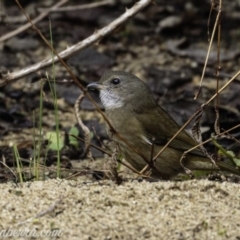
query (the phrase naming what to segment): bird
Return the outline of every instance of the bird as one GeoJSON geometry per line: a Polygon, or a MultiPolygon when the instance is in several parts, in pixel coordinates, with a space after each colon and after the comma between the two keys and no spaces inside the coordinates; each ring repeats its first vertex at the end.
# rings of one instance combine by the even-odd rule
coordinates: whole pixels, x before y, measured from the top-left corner
{"type": "Polygon", "coordinates": [[[117,145],[121,156],[139,172],[140,172],[148,166],[150,177],[158,179],[163,179],[167,180],[176,176],[180,173],[184,173],[186,169],[193,170],[221,170],[228,171],[235,174],[240,175],[240,171],[235,167],[220,161],[213,162],[199,147],[195,149],[186,155],[182,162],[180,160],[184,152],[192,148],[198,144],[186,130],[182,130],[161,154],[153,162],[153,156],[156,156],[163,147],[174,135],[180,128],[174,119],[160,106],[156,102],[152,93],[147,84],[134,75],[124,71],[107,71],[102,77],[99,82],[94,82],[87,85],[87,91],[99,91],[100,100],[105,110],[105,114],[110,124],[108,127],[108,133],[110,137],[117,145]]]}

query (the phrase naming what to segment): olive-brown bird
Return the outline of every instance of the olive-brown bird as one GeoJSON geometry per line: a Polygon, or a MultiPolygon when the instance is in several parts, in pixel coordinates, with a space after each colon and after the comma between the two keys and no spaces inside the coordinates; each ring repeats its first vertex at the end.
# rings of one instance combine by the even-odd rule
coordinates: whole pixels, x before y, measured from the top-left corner
{"type": "MultiPolygon", "coordinates": [[[[87,87],[88,90],[98,90],[100,93],[100,99],[105,109],[106,115],[117,134],[109,132],[111,136],[118,144],[119,150],[123,156],[136,170],[141,171],[149,163],[151,163],[151,158],[157,154],[161,149],[173,136],[180,128],[179,126],[167,112],[157,105],[151,92],[147,85],[137,77],[129,73],[121,71],[109,71],[103,76],[99,82],[89,84],[87,87]]],[[[197,145],[197,143],[188,133],[183,130],[178,135],[162,153],[156,160],[152,167],[152,177],[157,178],[168,179],[184,171],[184,169],[180,162],[183,152],[197,145]]],[[[199,169],[204,170],[219,169],[228,171],[240,175],[240,172],[234,167],[219,161],[213,164],[211,160],[202,153],[200,149],[195,149],[184,158],[183,165],[190,170],[195,170],[199,169]]]]}

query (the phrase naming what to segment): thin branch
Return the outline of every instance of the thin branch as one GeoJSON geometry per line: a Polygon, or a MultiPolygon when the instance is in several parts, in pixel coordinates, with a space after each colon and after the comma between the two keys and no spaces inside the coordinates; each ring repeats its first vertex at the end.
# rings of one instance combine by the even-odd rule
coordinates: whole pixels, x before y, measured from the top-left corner
{"type": "MultiPolygon", "coordinates": [[[[190,149],[184,152],[185,153],[187,153],[185,154],[189,153],[194,150],[211,141],[213,139],[211,138],[210,138],[206,140],[205,141],[200,143],[196,145],[190,149]]],[[[224,131],[224,132],[218,134],[214,137],[219,137],[224,136],[224,134],[228,133],[238,128],[240,128],[240,124],[237,125],[229,129],[224,131]]]]}
{"type": "MultiPolygon", "coordinates": [[[[222,7],[222,0],[219,1],[218,11],[219,15],[220,15],[218,23],[218,28],[217,45],[217,59],[216,76],[216,93],[218,93],[219,87],[219,73],[221,68],[220,61],[220,50],[221,44],[220,46],[221,40],[221,20],[220,22],[222,7]]],[[[215,132],[218,133],[216,134],[220,133],[219,110],[219,95],[217,94],[215,102],[215,107],[216,117],[214,125],[215,132]]]]}
{"type": "Polygon", "coordinates": [[[84,133],[85,150],[84,154],[85,154],[91,159],[92,159],[92,155],[90,149],[90,142],[91,140],[90,131],[89,129],[83,122],[80,115],[81,107],[81,103],[85,95],[82,92],[78,98],[75,103],[74,108],[76,117],[79,125],[83,131],[84,133]]]}
{"type": "MultiPolygon", "coordinates": [[[[63,7],[56,9],[50,9],[50,12],[60,12],[73,11],[85,9],[95,8],[101,6],[107,5],[111,5],[115,2],[112,0],[104,0],[106,1],[98,2],[90,3],[88,4],[84,4],[76,6],[69,6],[63,7]]],[[[38,8],[39,11],[45,11],[49,9],[46,8],[38,8]]]]}
{"type": "MultiPolygon", "coordinates": [[[[20,27],[15,30],[12,31],[6,34],[1,37],[0,38],[0,42],[6,41],[8,39],[26,30],[31,27],[31,23],[27,22],[29,23],[27,23],[20,27]]],[[[50,11],[56,9],[66,3],[69,0],[62,0],[50,8],[48,9],[46,9],[46,11],[41,13],[39,16],[32,20],[32,23],[35,24],[40,21],[49,14],[50,11]]]]}
{"type": "MultiPolygon", "coordinates": [[[[198,111],[196,112],[195,112],[187,122],[181,127],[167,143],[156,155],[154,158],[155,161],[160,155],[169,145],[178,135],[194,118],[198,115],[198,111]]],[[[206,107],[212,100],[216,98],[217,94],[219,94],[233,81],[240,75],[240,71],[238,71],[222,88],[209,99],[206,103],[202,105],[202,107],[206,107]]]]}
{"type": "Polygon", "coordinates": [[[219,21],[221,15],[221,11],[219,11],[216,18],[213,30],[210,41],[207,53],[206,58],[203,69],[202,74],[200,81],[200,83],[198,91],[195,96],[194,99],[197,99],[201,91],[202,83],[205,73],[209,57],[213,41],[219,21]]]}

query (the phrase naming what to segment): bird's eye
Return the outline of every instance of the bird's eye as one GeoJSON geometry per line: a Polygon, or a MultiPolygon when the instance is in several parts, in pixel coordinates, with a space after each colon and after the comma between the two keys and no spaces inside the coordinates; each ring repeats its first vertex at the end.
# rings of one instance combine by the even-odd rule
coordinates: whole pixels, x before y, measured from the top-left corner
{"type": "Polygon", "coordinates": [[[115,85],[116,85],[120,83],[120,79],[119,78],[115,78],[111,80],[111,83],[115,85]]]}

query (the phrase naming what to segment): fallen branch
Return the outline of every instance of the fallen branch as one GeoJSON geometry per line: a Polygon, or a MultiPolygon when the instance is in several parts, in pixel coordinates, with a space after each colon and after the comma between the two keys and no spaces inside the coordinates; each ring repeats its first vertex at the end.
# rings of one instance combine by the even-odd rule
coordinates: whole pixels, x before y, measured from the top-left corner
{"type": "Polygon", "coordinates": [[[131,9],[127,9],[125,13],[105,27],[97,31],[89,37],[59,53],[58,56],[53,57],[55,58],[50,57],[47,59],[33,65],[20,70],[15,72],[0,76],[0,87],[10,83],[21,78],[39,70],[49,66],[53,64],[53,62],[58,62],[60,57],[61,59],[65,59],[69,57],[77,52],[81,50],[83,50],[95,43],[98,42],[104,37],[111,33],[121,25],[136,14],[141,10],[151,3],[154,0],[141,0],[135,4],[131,9]]]}
{"type": "MultiPolygon", "coordinates": [[[[77,6],[69,6],[63,7],[56,9],[52,9],[51,7],[50,12],[58,12],[75,11],[85,9],[95,8],[100,6],[109,5],[113,4],[115,2],[112,0],[104,0],[106,1],[98,2],[90,3],[86,4],[82,4],[77,6]]],[[[39,11],[44,11],[48,10],[48,8],[38,8],[39,11]]]]}
{"type": "MultiPolygon", "coordinates": [[[[15,30],[12,31],[6,34],[1,37],[0,38],[0,42],[6,41],[7,40],[14,36],[15,36],[20,33],[26,30],[31,27],[31,24],[29,22],[20,27],[15,30]]],[[[62,0],[50,8],[40,14],[40,15],[31,21],[35,24],[41,20],[48,15],[50,11],[56,9],[66,3],[69,0],[62,0]]]]}
{"type": "Polygon", "coordinates": [[[81,107],[81,103],[85,95],[82,92],[76,101],[74,106],[75,114],[77,120],[79,125],[83,131],[84,133],[84,138],[85,146],[84,153],[88,158],[92,159],[92,155],[90,151],[90,145],[91,137],[89,128],[84,124],[82,120],[80,115],[81,107]]]}

